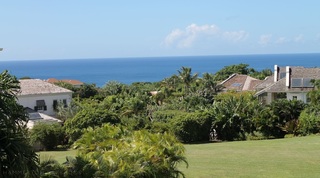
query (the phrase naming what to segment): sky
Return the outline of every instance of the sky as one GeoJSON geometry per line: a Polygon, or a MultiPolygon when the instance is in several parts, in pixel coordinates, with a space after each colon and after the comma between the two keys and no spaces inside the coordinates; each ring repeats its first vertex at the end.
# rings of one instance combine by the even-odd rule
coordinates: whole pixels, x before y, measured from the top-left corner
{"type": "Polygon", "coordinates": [[[314,53],[320,53],[320,0],[224,0],[161,0],[157,1],[145,0],[67,0],[57,0],[53,1],[35,0],[22,1],[14,0],[0,0],[0,49],[0,61],[13,60],[75,59],[88,58],[154,57],[169,56],[227,55],[250,54],[314,53]]]}

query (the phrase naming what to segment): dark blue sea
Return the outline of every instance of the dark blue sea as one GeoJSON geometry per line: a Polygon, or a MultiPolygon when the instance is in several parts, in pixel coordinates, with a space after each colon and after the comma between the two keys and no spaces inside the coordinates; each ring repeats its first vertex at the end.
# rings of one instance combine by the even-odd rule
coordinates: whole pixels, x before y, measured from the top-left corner
{"type": "Polygon", "coordinates": [[[244,63],[257,70],[272,69],[275,64],[282,66],[293,66],[316,67],[320,67],[320,53],[314,53],[312,54],[281,54],[259,55],[232,55],[210,56],[198,56],[176,57],[154,57],[132,58],[117,58],[95,59],[77,59],[55,60],[35,60],[13,61],[0,61],[0,71],[7,69],[11,74],[16,76],[19,78],[27,76],[33,78],[46,79],[50,78],[65,79],[76,79],[88,83],[93,83],[100,87],[102,87],[107,81],[116,81],[127,84],[130,84],[134,82],[155,82],[178,73],[177,71],[183,66],[192,68],[192,72],[200,74],[207,72],[210,73],[214,73],[226,66],[234,64],[244,63]]]}

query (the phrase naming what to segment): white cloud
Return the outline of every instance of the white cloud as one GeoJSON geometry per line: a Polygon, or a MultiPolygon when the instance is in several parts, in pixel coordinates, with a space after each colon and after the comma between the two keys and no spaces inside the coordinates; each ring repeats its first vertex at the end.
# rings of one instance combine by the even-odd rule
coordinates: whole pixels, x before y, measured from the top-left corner
{"type": "Polygon", "coordinates": [[[289,41],[288,39],[284,37],[282,37],[278,38],[275,42],[277,44],[282,44],[289,41]]]}
{"type": "Polygon", "coordinates": [[[178,39],[182,37],[184,32],[179,29],[176,29],[172,31],[165,39],[165,43],[166,45],[170,45],[176,41],[178,39]]]}
{"type": "Polygon", "coordinates": [[[299,36],[294,37],[294,42],[303,42],[304,40],[304,36],[301,34],[297,35],[299,36]]]}
{"type": "Polygon", "coordinates": [[[179,29],[174,30],[169,34],[165,37],[164,44],[167,46],[176,46],[180,48],[188,48],[193,46],[195,42],[196,41],[202,39],[206,40],[210,40],[214,39],[212,37],[215,39],[222,39],[234,42],[235,42],[247,39],[248,33],[244,31],[232,31],[230,32],[226,31],[222,31],[215,25],[208,25],[208,24],[200,26],[195,24],[191,24],[184,29],[183,30],[179,29]]]}
{"type": "Polygon", "coordinates": [[[248,33],[244,31],[233,31],[231,32],[224,32],[223,35],[224,38],[234,42],[245,40],[248,36],[248,33]]]}
{"type": "Polygon", "coordinates": [[[262,45],[266,45],[271,42],[272,36],[271,34],[264,34],[266,35],[261,35],[258,43],[262,45]]]}

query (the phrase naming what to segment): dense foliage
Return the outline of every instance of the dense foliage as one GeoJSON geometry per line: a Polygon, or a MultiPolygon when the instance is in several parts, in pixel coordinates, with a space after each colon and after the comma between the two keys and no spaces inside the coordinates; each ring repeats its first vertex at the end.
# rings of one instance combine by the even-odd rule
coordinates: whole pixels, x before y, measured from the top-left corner
{"type": "Polygon", "coordinates": [[[122,127],[116,127],[108,124],[96,129],[89,128],[86,132],[75,144],[80,153],[80,155],[90,162],[99,172],[95,174],[99,174],[104,177],[176,177],[183,174],[177,169],[177,163],[186,161],[184,154],[184,147],[171,135],[166,133],[162,134],[151,134],[145,130],[135,131],[130,131],[122,127]]]}
{"type": "Polygon", "coordinates": [[[265,136],[275,138],[282,138],[287,134],[293,134],[297,135],[299,119],[300,114],[303,110],[305,106],[305,105],[302,101],[294,100],[279,99],[274,101],[269,105],[264,108],[263,111],[261,111],[259,119],[257,120],[257,124],[259,128],[259,132],[260,130],[265,136]]]}
{"type": "MultiPolygon", "coordinates": [[[[232,92],[220,93],[222,87],[219,83],[234,73],[244,74],[263,79],[273,73],[269,68],[261,71],[250,68],[247,64],[229,65],[214,74],[204,73],[200,78],[198,74],[192,73],[192,69],[187,67],[182,67],[173,75],[158,82],[136,82],[128,85],[115,81],[109,81],[103,88],[90,89],[90,91],[98,91],[85,96],[78,94],[71,106],[59,108],[59,113],[65,122],[64,127],[71,144],[82,136],[83,130],[89,127],[98,127],[106,123],[117,124],[125,126],[129,129],[134,130],[146,129],[154,133],[158,133],[171,132],[183,142],[205,142],[209,140],[209,134],[214,129],[219,140],[243,140],[259,136],[260,138],[281,138],[288,134],[300,135],[299,134],[315,133],[317,131],[303,131],[311,121],[315,122],[317,111],[312,110],[304,111],[305,105],[298,101],[279,100],[274,102],[269,105],[262,105],[254,95],[254,93],[240,93],[232,92]],[[305,115],[299,119],[301,111],[305,115]]],[[[319,95],[317,91],[313,91],[308,94],[311,100],[310,105],[317,105],[319,95]]],[[[93,87],[95,85],[87,85],[81,89],[93,87]]],[[[313,82],[317,85],[317,80],[313,82]]],[[[79,91],[79,89],[72,89],[79,91]]]]}
{"type": "Polygon", "coordinates": [[[213,128],[217,130],[218,134],[218,138],[222,140],[246,140],[246,134],[251,134],[255,131],[254,120],[257,116],[261,107],[255,98],[254,98],[252,93],[227,93],[225,94],[221,94],[217,100],[214,104],[212,111],[212,113],[215,119],[213,121],[213,128]]]}
{"type": "Polygon", "coordinates": [[[33,144],[37,144],[39,143],[44,150],[52,150],[58,146],[58,145],[63,143],[64,136],[64,132],[62,127],[60,124],[56,123],[52,124],[44,123],[36,123],[30,132],[30,137],[32,145],[33,144]]]}
{"type": "Polygon", "coordinates": [[[172,119],[171,120],[170,124],[173,129],[173,133],[182,141],[186,143],[209,140],[209,134],[211,126],[212,120],[212,116],[207,112],[195,112],[193,113],[188,113],[180,114],[176,116],[172,119]]]}
{"type": "Polygon", "coordinates": [[[109,123],[114,124],[121,122],[120,121],[117,115],[106,110],[100,105],[96,103],[93,103],[89,104],[89,103],[81,106],[81,110],[72,118],[66,120],[65,125],[66,132],[69,136],[70,142],[73,142],[80,138],[82,134],[82,130],[89,127],[101,126],[105,123],[109,123]]]}
{"type": "MultiPolygon", "coordinates": [[[[237,92],[233,91],[221,92],[222,87],[219,83],[235,73],[248,75],[256,78],[263,79],[273,74],[270,69],[258,71],[245,64],[239,64],[225,67],[214,74],[206,73],[200,75],[192,73],[192,68],[182,67],[173,75],[158,82],[136,82],[128,85],[115,81],[108,81],[105,86],[98,88],[92,84],[86,84],[79,88],[62,83],[57,84],[74,91],[74,99],[72,104],[67,107],[63,105],[57,107],[58,116],[64,121],[64,129],[70,145],[74,144],[80,152],[76,158],[68,158],[65,165],[60,165],[50,159],[41,163],[43,168],[41,173],[42,177],[50,176],[71,177],[174,177],[182,174],[176,167],[177,163],[185,161],[183,147],[178,141],[185,143],[216,141],[227,141],[253,139],[284,138],[288,133],[295,136],[300,135],[315,134],[320,132],[319,81],[313,81],[317,89],[308,93],[310,104],[305,104],[297,100],[278,99],[268,105],[264,105],[255,97],[254,92],[237,92]],[[55,173],[57,170],[64,174],[55,173]]],[[[34,140],[44,140],[53,135],[48,134],[50,129],[45,128],[33,131],[38,133],[34,140]]]]}
{"type": "Polygon", "coordinates": [[[16,94],[19,89],[19,82],[15,77],[10,75],[6,70],[0,74],[0,177],[39,177],[38,158],[36,154],[33,150],[27,138],[27,131],[25,125],[28,118],[26,113],[21,105],[17,104],[16,99],[16,94]]]}
{"type": "Polygon", "coordinates": [[[265,69],[261,71],[260,72],[252,68],[249,68],[249,66],[250,65],[241,63],[242,64],[232,65],[226,66],[217,72],[216,71],[215,78],[218,81],[222,81],[226,79],[231,75],[236,73],[237,74],[242,74],[251,76],[262,80],[266,78],[267,76],[271,76],[272,75],[272,71],[269,69],[265,69]]]}

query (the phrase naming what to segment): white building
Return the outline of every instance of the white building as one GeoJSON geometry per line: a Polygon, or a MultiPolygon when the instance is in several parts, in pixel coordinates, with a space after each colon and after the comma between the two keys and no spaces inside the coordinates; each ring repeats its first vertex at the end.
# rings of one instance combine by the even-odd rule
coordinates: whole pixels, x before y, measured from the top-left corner
{"type": "Polygon", "coordinates": [[[274,72],[273,76],[269,77],[261,84],[256,87],[258,91],[256,94],[263,103],[269,104],[273,101],[279,98],[285,98],[289,100],[300,100],[308,104],[309,100],[307,94],[308,92],[314,90],[314,86],[311,81],[320,79],[320,68],[314,68],[294,67],[290,66],[282,67],[278,67],[276,64],[274,67],[274,72]]]}
{"type": "Polygon", "coordinates": [[[39,79],[25,79],[23,80],[19,80],[20,84],[20,91],[17,95],[19,105],[20,104],[26,108],[30,108],[40,113],[43,113],[50,116],[56,116],[55,109],[60,101],[66,105],[66,106],[69,105],[72,99],[72,91],[41,80],[39,79]]]}

